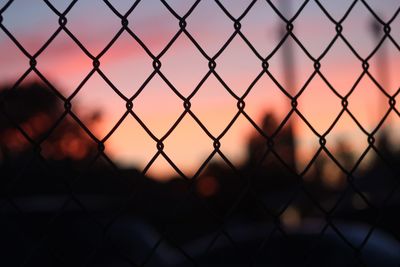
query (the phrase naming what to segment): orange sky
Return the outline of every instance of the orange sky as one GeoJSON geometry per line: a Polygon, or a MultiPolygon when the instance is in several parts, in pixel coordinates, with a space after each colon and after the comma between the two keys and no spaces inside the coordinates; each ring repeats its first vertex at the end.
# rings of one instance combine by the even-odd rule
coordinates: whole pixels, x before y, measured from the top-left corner
{"type": "MultiPolygon", "coordinates": [[[[151,60],[144,50],[125,32],[102,59],[100,68],[122,93],[130,98],[153,70],[151,60]]],[[[65,33],[61,33],[39,58],[37,68],[68,97],[92,68],[91,62],[65,33]]],[[[182,102],[161,79],[156,75],[134,102],[134,110],[157,137],[161,138],[184,110],[182,102]]],[[[208,70],[207,62],[183,34],[161,59],[162,65],[161,71],[184,96],[189,95],[208,70]]],[[[164,142],[167,155],[188,175],[192,174],[213,150],[212,141],[188,114],[179,126],[164,142]]],[[[136,166],[142,169],[156,152],[156,144],[132,117],[128,117],[114,134],[106,143],[106,152],[117,162],[125,166],[136,166]]],[[[211,74],[192,100],[192,111],[216,137],[236,114],[236,101],[211,74]]],[[[116,95],[98,74],[94,75],[72,102],[80,105],[76,114],[84,114],[97,109],[102,110],[104,117],[101,127],[93,130],[101,139],[126,111],[124,101],[116,95]]],[[[218,58],[216,71],[238,96],[243,93],[261,70],[261,63],[237,35],[224,53],[218,58]]],[[[315,77],[298,101],[298,108],[321,134],[327,129],[341,109],[341,102],[319,78],[315,77]]],[[[232,25],[219,9],[211,9],[206,5],[199,5],[198,10],[188,20],[188,29],[210,55],[218,49],[233,31],[232,25]],[[209,22],[200,24],[207,10],[209,10],[209,22]]],[[[321,71],[340,93],[346,93],[362,72],[361,64],[339,40],[321,62],[321,71]]],[[[265,74],[246,98],[246,111],[258,124],[266,111],[274,111],[280,120],[288,113],[289,101],[265,74]]],[[[349,99],[349,108],[365,127],[370,130],[383,115],[379,106],[382,99],[376,87],[368,78],[364,78],[349,99]]],[[[267,10],[258,3],[243,21],[243,32],[263,55],[272,49],[278,42],[276,17],[265,18],[265,26],[260,26],[263,17],[258,13],[267,10]]],[[[295,33],[314,55],[318,55],[334,35],[334,27],[329,21],[323,20],[318,27],[314,26],[314,7],[310,7],[295,23],[295,33]]],[[[164,10],[156,16],[142,19],[143,28],[133,27],[153,52],[160,51],[177,30],[176,20],[166,16],[164,10]],[[167,26],[172,21],[174,26],[167,26]]],[[[28,68],[28,61],[4,34],[0,32],[0,79],[10,84],[28,68]]],[[[223,139],[221,149],[233,162],[240,163],[246,156],[246,143],[252,132],[251,125],[241,116],[223,139]]],[[[328,139],[328,146],[341,138],[349,140],[356,151],[361,151],[366,145],[366,139],[346,114],[339,122],[328,139]],[[365,142],[359,142],[360,138],[364,138],[365,142]]],[[[72,23],[71,27],[91,51],[99,51],[119,28],[118,24],[107,23],[106,34],[95,34],[90,37],[82,35],[84,31],[90,32],[92,25],[83,24],[84,18],[80,18],[83,30],[72,23]]],[[[299,159],[307,161],[319,142],[299,119],[294,118],[294,123],[299,159]]],[[[393,93],[399,88],[400,53],[393,44],[386,42],[385,48],[389,56],[387,70],[389,74],[388,92],[393,93]]],[[[348,23],[345,34],[365,56],[376,43],[367,29],[361,33],[355,24],[348,23]]],[[[301,87],[313,71],[313,64],[296,45],[294,49],[297,87],[301,87]]],[[[20,32],[19,41],[33,51],[46,39],[45,34],[20,32]]],[[[270,70],[279,82],[284,82],[281,50],[270,61],[270,70]]],[[[163,177],[170,175],[173,171],[161,157],[150,170],[151,174],[163,177]]],[[[355,11],[354,16],[349,18],[365,28],[368,21],[364,11],[355,11]]],[[[370,62],[372,75],[377,75],[375,56],[370,62]]],[[[393,125],[399,125],[397,117],[396,121],[393,125]]]]}

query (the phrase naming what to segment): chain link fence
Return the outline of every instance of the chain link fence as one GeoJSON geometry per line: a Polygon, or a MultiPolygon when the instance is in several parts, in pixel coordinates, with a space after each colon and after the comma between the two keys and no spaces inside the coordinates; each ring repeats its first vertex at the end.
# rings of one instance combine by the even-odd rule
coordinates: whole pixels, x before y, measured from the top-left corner
{"type": "Polygon", "coordinates": [[[239,16],[233,16],[221,1],[214,1],[232,25],[232,33],[216,53],[209,55],[188,29],[188,20],[201,1],[197,0],[182,17],[166,0],[159,0],[179,26],[179,30],[159,53],[155,55],[135,32],[133,12],[142,1],[134,1],[126,13],[120,13],[109,0],[102,1],[121,22],[120,29],[98,54],[92,54],[70,30],[68,15],[79,1],[73,0],[64,11],[58,10],[50,0],[43,1],[58,18],[58,28],[35,53],[30,53],[4,24],[7,11],[15,2],[11,0],[3,3],[0,10],[0,29],[25,56],[29,66],[11,87],[1,90],[1,206],[1,261],[4,266],[218,266],[264,265],[279,266],[400,266],[400,240],[399,151],[389,144],[383,125],[390,115],[400,116],[396,103],[400,88],[392,94],[369,72],[370,60],[381,48],[384,43],[391,43],[399,54],[400,46],[392,34],[392,22],[398,18],[400,5],[393,7],[394,13],[388,20],[383,20],[366,0],[353,0],[340,20],[335,20],[320,1],[304,1],[290,18],[284,15],[278,1],[261,1],[279,17],[283,26],[280,41],[268,55],[262,55],[242,31],[242,22],[258,0],[252,0],[239,16]],[[62,31],[92,60],[93,67],[71,94],[66,96],[37,68],[38,58],[62,31]],[[133,95],[125,95],[102,70],[102,59],[124,32],[140,45],[152,61],[153,71],[133,95]],[[125,103],[126,112],[101,140],[88,125],[96,122],[96,118],[83,118],[74,112],[72,102],[96,72],[125,103]],[[106,143],[127,117],[134,118],[154,142],[157,152],[141,171],[122,168],[105,153],[106,143]],[[135,111],[135,103],[153,77],[159,77],[182,102],[183,112],[161,138],[157,137],[135,111]],[[186,117],[192,118],[208,137],[213,151],[190,178],[181,170],[164,150],[164,143],[186,117]],[[163,57],[183,34],[208,62],[208,71],[187,97],[163,73],[163,57]],[[213,135],[192,109],[192,101],[210,76],[216,78],[237,104],[236,114],[218,135],[213,135]],[[240,96],[220,76],[217,61],[235,39],[242,40],[259,60],[259,73],[240,96]],[[323,132],[318,131],[298,109],[298,101],[316,77],[320,77],[341,103],[341,110],[329,128],[323,132]],[[246,111],[246,98],[260,79],[268,76],[291,104],[288,114],[279,123],[267,115],[261,127],[246,111]],[[329,20],[336,33],[319,56],[313,56],[295,34],[296,20],[310,2],[314,2],[329,20]],[[362,72],[346,95],[334,87],[321,70],[324,59],[338,40],[342,40],[359,62],[362,72]],[[371,131],[365,128],[349,108],[350,98],[363,77],[371,79],[387,103],[383,117],[371,131]],[[369,145],[354,162],[345,158],[339,158],[327,147],[327,138],[343,115],[348,115],[363,133],[369,145]],[[375,48],[365,57],[361,56],[343,32],[346,20],[357,4],[364,6],[375,20],[374,28],[379,40],[375,48]],[[248,161],[238,167],[221,149],[222,140],[239,118],[244,118],[252,125],[260,137],[251,141],[248,161]],[[290,119],[294,117],[306,124],[319,141],[319,149],[301,170],[294,159],[295,139],[290,119]],[[291,49],[288,42],[302,50],[315,69],[298,92],[293,93],[290,77],[295,75],[291,65],[291,49]],[[153,163],[160,157],[164,158],[180,177],[164,184],[145,177],[153,163]],[[321,186],[320,176],[324,175],[321,157],[340,171],[342,187],[331,189],[321,186]],[[284,50],[288,82],[281,84],[270,70],[270,61],[280,50],[284,50]],[[39,133],[26,125],[30,114],[52,114],[52,121],[38,120],[37,127],[47,125],[46,130],[39,133]],[[28,86],[23,83],[32,72],[41,82],[28,86]],[[372,150],[376,156],[362,172],[360,167],[372,150]],[[212,162],[217,155],[224,163],[212,162]]]}

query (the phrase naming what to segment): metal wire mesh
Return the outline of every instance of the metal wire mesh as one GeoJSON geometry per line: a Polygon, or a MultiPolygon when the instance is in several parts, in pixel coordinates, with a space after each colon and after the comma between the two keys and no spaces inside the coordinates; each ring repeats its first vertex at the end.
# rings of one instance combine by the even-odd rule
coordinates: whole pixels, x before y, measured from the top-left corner
{"type": "MultiPolygon", "coordinates": [[[[201,1],[197,0],[182,17],[164,0],[159,0],[175,19],[180,28],[158,55],[151,51],[131,27],[134,19],[131,15],[141,1],[134,1],[126,13],[122,14],[107,0],[103,1],[121,22],[120,29],[99,54],[92,54],[68,27],[68,15],[78,1],[73,0],[62,13],[48,0],[43,1],[58,18],[58,28],[35,53],[29,53],[3,23],[3,16],[14,1],[9,0],[0,8],[0,28],[26,57],[29,67],[1,100],[1,112],[30,145],[33,154],[23,165],[7,175],[7,181],[3,183],[2,206],[8,205],[23,217],[25,212],[13,194],[13,189],[23,177],[25,169],[32,165],[39,165],[59,183],[68,196],[43,223],[40,232],[21,259],[15,258],[16,265],[29,266],[37,264],[34,257],[41,252],[52,256],[52,264],[62,265],[69,261],[62,252],[49,248],[43,252],[43,244],[54,235],[53,230],[68,211],[69,205],[77,205],[90,225],[98,230],[93,247],[80,260],[79,264],[101,266],[98,259],[100,254],[109,254],[121,260],[121,266],[139,266],[150,265],[166,241],[188,265],[202,265],[197,256],[175,239],[171,231],[173,223],[161,222],[159,234],[148,250],[141,255],[141,259],[132,259],[131,253],[114,244],[104,249],[115,223],[131,211],[133,204],[140,207],[141,203],[133,203],[147,179],[146,174],[157,158],[163,157],[185,182],[186,194],[169,212],[168,218],[180,218],[186,211],[186,206],[195,195],[196,185],[209,164],[217,154],[230,168],[230,176],[238,177],[235,181],[239,186],[224,212],[216,212],[213,205],[202,199],[199,204],[218,227],[201,251],[210,255],[219,239],[224,238],[235,248],[238,254],[245,254],[248,265],[257,264],[257,257],[270,242],[274,242],[274,235],[278,234],[286,241],[290,240],[290,233],[282,224],[281,218],[300,194],[320,215],[324,222],[313,244],[298,264],[311,265],[325,234],[331,230],[351,252],[356,265],[367,266],[370,262],[365,260],[365,248],[376,229],[385,223],[387,212],[395,212],[385,208],[398,193],[399,179],[398,166],[382,152],[377,142],[382,126],[390,114],[400,115],[396,102],[400,89],[390,95],[371,73],[369,69],[369,61],[377,52],[384,42],[391,42],[399,53],[400,49],[398,42],[391,34],[391,24],[398,17],[400,6],[394,7],[396,13],[385,22],[365,0],[355,0],[339,20],[335,20],[319,0],[313,0],[331,22],[336,34],[319,56],[313,56],[294,33],[296,20],[311,0],[304,1],[291,18],[285,17],[273,1],[261,1],[278,15],[285,26],[281,39],[270,54],[263,56],[241,30],[242,22],[258,0],[252,0],[239,17],[234,17],[219,0],[214,1],[232,25],[232,33],[215,54],[208,54],[187,29],[187,21],[201,1]],[[31,73],[36,74],[39,78],[63,104],[63,112],[41,138],[34,138],[15,119],[9,106],[13,94],[31,73]],[[93,68],[67,98],[36,68],[38,58],[62,31],[92,60],[93,68]],[[72,101],[95,73],[99,74],[114,92],[125,102],[126,112],[103,138],[99,139],[72,109],[72,101]],[[140,45],[152,61],[153,71],[133,95],[128,96],[122,93],[102,70],[101,60],[124,32],[140,45]],[[141,172],[141,178],[126,182],[127,173],[118,166],[105,152],[105,144],[128,116],[135,119],[154,141],[157,151],[141,172]],[[60,126],[64,120],[73,120],[90,139],[93,150],[92,157],[78,173],[70,174],[57,168],[42,155],[42,146],[60,126]],[[135,102],[152,79],[157,76],[161,78],[181,101],[183,106],[183,112],[160,139],[156,136],[135,111],[135,102]],[[188,177],[174,162],[164,150],[164,143],[186,116],[193,118],[209,138],[214,149],[192,177],[188,177]],[[181,35],[185,35],[208,63],[208,71],[186,98],[162,71],[163,57],[181,35]],[[235,115],[219,135],[213,135],[191,109],[191,102],[204,84],[211,76],[215,77],[237,103],[237,110],[235,115]],[[97,216],[79,195],[78,185],[88,175],[92,175],[98,160],[103,160],[114,169],[113,174],[121,179],[109,179],[107,187],[114,183],[126,185],[126,196],[105,220],[97,216]],[[290,111],[273,132],[267,134],[246,111],[246,98],[254,86],[264,76],[268,76],[291,103],[290,111]],[[236,38],[244,42],[259,60],[259,72],[242,95],[237,95],[218,73],[217,60],[236,38]],[[341,102],[341,110],[329,128],[323,132],[318,132],[297,107],[299,99],[315,77],[320,77],[341,102]],[[239,117],[244,117],[263,138],[262,144],[265,148],[252,164],[252,171],[245,171],[237,166],[220,150],[222,138],[228,133],[239,117]],[[301,49],[314,66],[314,70],[298,92],[293,95],[288,85],[282,85],[269,70],[269,62],[289,39],[293,40],[293,45],[301,49]],[[289,126],[289,120],[296,115],[308,127],[319,140],[319,149],[302,170],[297,170],[277,148],[282,141],[280,136],[289,126]],[[346,166],[326,147],[327,137],[344,114],[349,115],[367,139],[368,146],[352,166],[346,166]],[[321,70],[323,60],[338,40],[342,40],[359,62],[362,72],[348,92],[343,94],[335,88],[321,70]],[[350,102],[349,98],[364,77],[369,77],[377,87],[388,103],[384,116],[372,131],[365,129],[348,107],[350,102]],[[227,223],[233,215],[250,198],[253,206],[258,206],[273,225],[257,246],[250,249],[234,239],[227,223]],[[304,178],[323,152],[345,176],[346,188],[340,191],[333,205],[328,208],[321,204],[321,198],[307,186],[304,178]],[[384,33],[376,46],[365,58],[360,55],[343,32],[343,24],[357,3],[362,4],[378,22],[375,26],[384,33]],[[395,184],[377,206],[355,182],[360,165],[370,151],[374,151],[391,173],[395,184]],[[283,166],[295,189],[289,194],[283,195],[286,199],[278,209],[269,207],[262,198],[256,184],[259,169],[270,157],[283,166]],[[355,245],[350,239],[349,232],[343,232],[333,217],[341,205],[349,205],[346,201],[348,192],[354,192],[373,214],[373,219],[361,241],[355,245]]],[[[399,233],[396,229],[389,234],[399,242],[399,233]]],[[[27,231],[25,226],[20,228],[20,233],[27,231]]],[[[230,262],[224,258],[220,263],[230,262]]]]}

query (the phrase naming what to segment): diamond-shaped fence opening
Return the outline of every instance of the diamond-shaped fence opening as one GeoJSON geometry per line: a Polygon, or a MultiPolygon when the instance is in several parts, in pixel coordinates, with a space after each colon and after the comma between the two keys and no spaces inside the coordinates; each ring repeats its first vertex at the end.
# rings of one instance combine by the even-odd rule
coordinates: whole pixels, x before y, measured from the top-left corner
{"type": "Polygon", "coordinates": [[[382,1],[360,0],[335,2],[318,0],[188,1],[64,1],[33,1],[9,0],[0,2],[0,190],[0,261],[2,266],[216,266],[260,265],[275,266],[395,266],[400,264],[400,206],[399,91],[399,38],[400,4],[395,0],[382,1]]]}

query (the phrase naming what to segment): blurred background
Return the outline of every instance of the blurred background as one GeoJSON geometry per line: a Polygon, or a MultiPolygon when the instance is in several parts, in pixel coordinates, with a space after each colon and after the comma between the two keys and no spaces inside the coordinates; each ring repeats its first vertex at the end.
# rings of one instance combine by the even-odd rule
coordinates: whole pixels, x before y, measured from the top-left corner
{"type": "Polygon", "coordinates": [[[180,266],[201,263],[230,263],[278,264],[285,257],[283,265],[300,264],[320,266],[328,262],[336,266],[350,265],[395,266],[400,263],[399,170],[400,159],[399,76],[400,4],[398,0],[377,1],[297,1],[291,0],[259,1],[185,1],[181,0],[159,1],[44,1],[0,0],[0,129],[1,213],[5,237],[0,246],[8,252],[4,260],[8,266],[51,266],[77,263],[98,266],[163,265],[180,266]]]}

